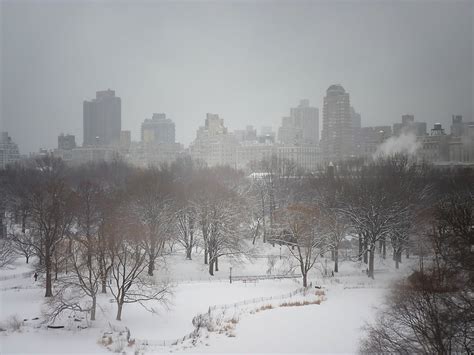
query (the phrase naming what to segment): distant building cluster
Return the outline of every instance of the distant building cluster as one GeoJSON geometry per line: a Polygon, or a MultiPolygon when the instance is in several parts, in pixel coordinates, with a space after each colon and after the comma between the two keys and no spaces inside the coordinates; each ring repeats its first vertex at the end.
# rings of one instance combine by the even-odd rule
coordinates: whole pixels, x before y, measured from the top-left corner
{"type": "MultiPolygon", "coordinates": [[[[461,115],[453,115],[449,134],[438,122],[428,133],[427,122],[417,122],[412,114],[401,115],[401,122],[391,125],[363,127],[361,115],[351,104],[349,93],[339,83],[329,86],[323,99],[321,138],[320,134],[319,109],[310,105],[307,99],[300,100],[299,104],[289,110],[289,115],[282,118],[276,134],[272,127],[265,126],[258,130],[250,125],[240,130],[228,131],[223,119],[217,114],[208,113],[205,118],[204,125],[198,128],[195,138],[187,150],[177,141],[175,123],[164,113],[154,113],[142,122],[140,142],[132,141],[130,131],[122,130],[121,109],[121,99],[111,90],[98,91],[95,98],[83,103],[83,145],[78,147],[74,135],[60,133],[57,148],[52,153],[42,149],[38,154],[53,154],[71,165],[97,161],[111,161],[121,159],[140,167],[157,166],[175,161],[181,154],[188,154],[194,159],[205,163],[209,166],[225,165],[240,169],[250,169],[256,162],[275,157],[280,160],[289,160],[299,167],[308,171],[314,171],[323,165],[358,158],[372,158],[385,149],[392,152],[400,149],[415,154],[418,159],[439,164],[474,164],[474,121],[465,121],[461,115]],[[409,143],[413,149],[408,150],[409,143]]],[[[19,149],[6,132],[2,132],[0,138],[0,169],[20,159],[19,149]]]]}
{"type": "Polygon", "coordinates": [[[351,105],[349,95],[341,85],[330,85],[324,98],[323,117],[323,125],[320,144],[323,164],[356,158],[372,158],[385,146],[389,147],[389,152],[409,152],[414,154],[418,160],[439,164],[474,164],[474,122],[465,122],[461,115],[453,115],[450,135],[446,133],[441,124],[436,123],[429,133],[426,122],[416,122],[414,115],[403,114],[400,123],[395,123],[391,126],[361,127],[361,116],[351,105]],[[412,145],[412,149],[406,145],[412,145]]]}

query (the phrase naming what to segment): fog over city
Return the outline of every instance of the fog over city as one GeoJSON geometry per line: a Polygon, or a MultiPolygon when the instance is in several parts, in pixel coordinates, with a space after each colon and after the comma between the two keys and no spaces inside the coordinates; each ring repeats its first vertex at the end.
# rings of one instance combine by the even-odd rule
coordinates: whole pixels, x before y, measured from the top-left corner
{"type": "Polygon", "coordinates": [[[39,147],[54,148],[61,132],[75,134],[78,145],[82,144],[83,101],[93,99],[96,91],[111,88],[122,101],[122,130],[132,130],[132,140],[140,140],[140,124],[154,112],[164,112],[176,123],[176,140],[186,146],[193,141],[208,112],[220,114],[229,130],[244,129],[246,125],[279,127],[282,118],[305,97],[322,112],[323,99],[330,84],[339,83],[350,93],[351,105],[362,115],[362,126],[389,125],[399,121],[402,114],[414,114],[415,120],[427,122],[429,128],[437,121],[448,127],[453,114],[461,115],[469,122],[473,116],[473,3],[469,1],[189,1],[3,1],[1,5],[1,131],[7,131],[19,147],[22,154],[38,151],[39,147]]]}
{"type": "Polygon", "coordinates": [[[131,355],[188,353],[297,354],[474,354],[474,0],[345,0],[234,0],[140,1],[86,0],[0,0],[1,40],[0,77],[0,354],[116,354],[131,355]]]}

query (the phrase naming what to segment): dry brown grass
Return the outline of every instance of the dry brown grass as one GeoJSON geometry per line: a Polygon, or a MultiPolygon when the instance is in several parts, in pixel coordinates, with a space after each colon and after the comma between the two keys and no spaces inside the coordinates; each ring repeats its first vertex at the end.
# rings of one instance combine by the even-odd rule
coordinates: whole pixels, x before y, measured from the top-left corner
{"type": "Polygon", "coordinates": [[[268,305],[264,305],[259,308],[256,309],[255,312],[258,312],[266,310],[273,309],[273,306],[270,304],[266,304],[268,305]]]}
{"type": "Polygon", "coordinates": [[[309,301],[301,301],[289,302],[285,302],[280,304],[280,307],[294,307],[310,305],[315,304],[319,305],[321,302],[321,300],[317,299],[319,300],[309,301]]]}

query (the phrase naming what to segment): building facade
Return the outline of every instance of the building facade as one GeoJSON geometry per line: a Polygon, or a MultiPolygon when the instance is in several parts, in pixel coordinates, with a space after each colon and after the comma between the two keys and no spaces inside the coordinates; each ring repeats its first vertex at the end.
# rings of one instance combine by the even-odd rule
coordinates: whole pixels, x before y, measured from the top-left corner
{"type": "Polygon", "coordinates": [[[175,144],[175,124],[171,119],[167,118],[165,113],[154,113],[151,119],[145,119],[141,127],[141,141],[147,144],[149,143],[162,144],[175,144]]]}
{"type": "Polygon", "coordinates": [[[282,123],[278,131],[278,139],[281,144],[300,145],[317,145],[319,142],[319,110],[315,107],[310,107],[309,100],[305,99],[300,101],[300,104],[296,107],[290,109],[290,117],[282,117],[282,123]]]}
{"type": "Polygon", "coordinates": [[[12,139],[8,134],[8,132],[0,132],[0,169],[4,169],[8,164],[14,163],[20,159],[20,155],[18,145],[14,143],[12,139]]]}
{"type": "Polygon", "coordinates": [[[83,106],[83,127],[84,139],[83,146],[111,146],[118,145],[120,141],[121,123],[121,99],[115,96],[115,91],[109,89],[104,91],[97,91],[96,98],[89,101],[84,101],[83,106]]]}
{"type": "Polygon", "coordinates": [[[220,118],[217,114],[208,113],[206,116],[205,125],[200,127],[197,132],[195,141],[190,146],[190,153],[193,159],[203,161],[209,166],[219,166],[226,165],[234,168],[236,164],[236,151],[238,144],[238,142],[234,135],[229,133],[227,129],[224,125],[224,120],[220,118]]]}
{"type": "Polygon", "coordinates": [[[323,160],[327,163],[334,162],[347,159],[354,156],[353,147],[354,147],[351,110],[350,101],[350,96],[341,85],[336,84],[330,86],[327,90],[326,96],[324,97],[323,116],[323,125],[321,135],[321,144],[323,160]]]}

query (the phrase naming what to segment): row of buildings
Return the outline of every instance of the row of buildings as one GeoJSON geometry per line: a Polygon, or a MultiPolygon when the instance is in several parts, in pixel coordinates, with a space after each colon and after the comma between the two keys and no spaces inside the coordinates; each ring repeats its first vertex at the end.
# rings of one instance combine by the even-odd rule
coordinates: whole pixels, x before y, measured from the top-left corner
{"type": "MultiPolygon", "coordinates": [[[[142,122],[140,142],[131,141],[131,131],[121,130],[121,99],[111,90],[97,91],[95,99],[83,102],[83,145],[77,146],[74,135],[62,134],[58,137],[58,145],[53,154],[74,165],[94,161],[110,161],[120,157],[135,165],[143,167],[170,163],[184,153],[211,166],[226,165],[241,169],[249,168],[252,163],[272,156],[291,161],[303,169],[313,171],[321,165],[357,158],[371,158],[383,147],[407,149],[408,142],[414,148],[410,152],[416,154],[418,158],[440,164],[447,163],[474,163],[474,122],[465,122],[462,116],[453,115],[450,133],[446,133],[441,124],[435,124],[429,133],[426,122],[417,122],[413,115],[402,115],[401,122],[388,126],[377,126],[363,127],[361,117],[351,105],[349,93],[338,83],[327,88],[323,104],[321,137],[319,123],[319,109],[311,106],[309,100],[303,100],[283,118],[276,134],[271,127],[263,127],[259,132],[252,126],[230,132],[219,115],[207,113],[203,126],[198,128],[195,139],[187,149],[177,142],[174,122],[163,113],[156,113],[142,122]]],[[[19,159],[18,147],[5,132],[0,137],[0,167],[19,159]]]]}

